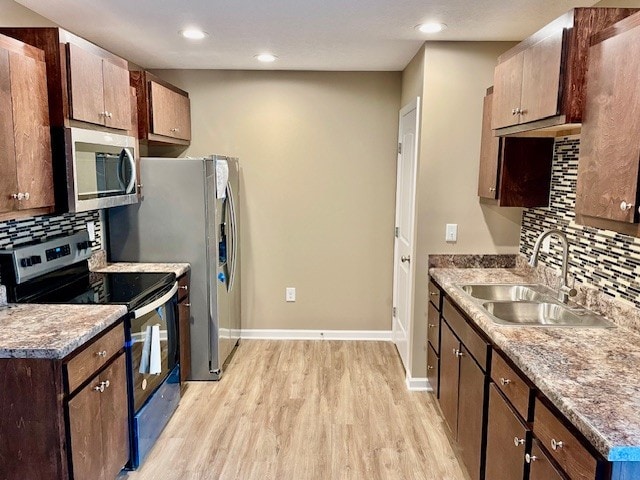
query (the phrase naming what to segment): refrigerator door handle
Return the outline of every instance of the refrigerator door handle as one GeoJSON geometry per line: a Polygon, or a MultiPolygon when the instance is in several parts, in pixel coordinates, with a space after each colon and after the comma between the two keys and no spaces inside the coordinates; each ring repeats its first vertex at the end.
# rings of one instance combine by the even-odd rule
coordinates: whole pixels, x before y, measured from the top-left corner
{"type": "Polygon", "coordinates": [[[228,183],[227,188],[229,192],[229,196],[231,216],[232,232],[231,230],[232,242],[232,248],[231,269],[229,287],[229,291],[232,291],[235,281],[236,276],[237,260],[237,251],[238,247],[237,242],[237,222],[234,193],[230,183],[228,183]]]}

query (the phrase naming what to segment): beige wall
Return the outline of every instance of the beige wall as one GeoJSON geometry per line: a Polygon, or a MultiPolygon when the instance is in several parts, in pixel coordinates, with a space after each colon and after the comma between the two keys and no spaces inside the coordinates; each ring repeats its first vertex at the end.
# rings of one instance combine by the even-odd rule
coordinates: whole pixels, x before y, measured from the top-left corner
{"type": "Polygon", "coordinates": [[[417,97],[423,97],[424,79],[424,59],[425,45],[423,45],[418,51],[402,73],[402,88],[401,105],[404,106],[417,97]]]}
{"type": "Polygon", "coordinates": [[[630,8],[640,8],[640,0],[602,0],[594,5],[594,7],[609,7],[630,8]]]}
{"type": "Polygon", "coordinates": [[[391,318],[393,239],[397,129],[401,87],[401,72],[366,73],[336,72],[234,71],[161,71],[155,73],[191,93],[193,142],[185,154],[193,156],[217,153],[239,156],[243,172],[241,212],[243,257],[242,261],[243,315],[244,328],[389,330],[391,318]],[[287,286],[297,287],[297,303],[285,303],[284,296],[287,286]]]}
{"type": "Polygon", "coordinates": [[[422,112],[417,199],[417,231],[415,296],[411,371],[413,377],[426,377],[426,350],[427,258],[429,254],[475,253],[517,253],[522,210],[481,204],[476,194],[481,131],[482,103],[486,88],[493,84],[493,73],[498,55],[510,48],[514,44],[501,42],[427,42],[424,51],[424,78],[422,96],[422,112]],[[445,223],[458,223],[458,242],[451,244],[444,241],[445,223]]]}
{"type": "Polygon", "coordinates": [[[54,26],[54,23],[47,19],[19,4],[12,0],[0,0],[0,26],[9,27],[34,26],[38,27],[45,26],[54,26]]]}

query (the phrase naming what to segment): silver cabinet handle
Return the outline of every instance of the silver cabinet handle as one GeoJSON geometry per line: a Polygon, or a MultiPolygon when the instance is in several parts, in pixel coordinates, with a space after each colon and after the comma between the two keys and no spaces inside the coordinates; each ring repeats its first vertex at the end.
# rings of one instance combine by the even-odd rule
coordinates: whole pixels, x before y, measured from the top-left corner
{"type": "Polygon", "coordinates": [[[525,439],[521,439],[516,436],[515,438],[514,436],[514,445],[517,447],[524,444],[525,443],[525,439]]]}
{"type": "Polygon", "coordinates": [[[102,382],[105,386],[105,388],[109,388],[110,386],[110,381],[108,380],[104,381],[106,382],[102,382]]]}
{"type": "Polygon", "coordinates": [[[106,388],[109,388],[110,384],[109,380],[105,380],[107,381],[99,382],[101,383],[97,386],[93,387],[93,390],[97,392],[102,393],[104,392],[106,388]]]}
{"type": "Polygon", "coordinates": [[[428,328],[434,328],[438,325],[434,324],[429,323],[428,326],[428,328]]]}
{"type": "Polygon", "coordinates": [[[512,110],[512,115],[515,115],[513,116],[517,115],[518,111],[518,110],[519,109],[515,108],[513,109],[512,110]]]}
{"type": "Polygon", "coordinates": [[[184,286],[179,286],[179,289],[183,290],[188,291],[188,286],[186,285],[182,285],[184,286]]]}
{"type": "Polygon", "coordinates": [[[620,209],[623,211],[628,211],[632,209],[633,205],[632,203],[627,203],[626,201],[622,201],[620,205],[620,209]]]}
{"type": "Polygon", "coordinates": [[[510,379],[502,378],[501,376],[500,381],[501,385],[505,386],[511,383],[511,381],[510,379]]]}
{"type": "Polygon", "coordinates": [[[437,296],[440,294],[437,292],[429,292],[429,295],[432,296],[437,296]]]}
{"type": "Polygon", "coordinates": [[[105,350],[101,351],[100,351],[96,353],[97,356],[102,357],[103,357],[103,358],[107,356],[107,351],[105,350]]]}
{"type": "Polygon", "coordinates": [[[557,441],[554,439],[552,439],[551,442],[551,448],[555,451],[556,451],[563,448],[564,444],[562,441],[557,441]]]}
{"type": "Polygon", "coordinates": [[[27,192],[23,193],[22,192],[18,192],[11,195],[12,198],[17,200],[20,201],[25,200],[29,200],[30,196],[31,195],[27,192]]]}
{"type": "Polygon", "coordinates": [[[435,368],[431,365],[427,365],[427,369],[429,370],[433,370],[435,368]]]}
{"type": "Polygon", "coordinates": [[[190,307],[192,305],[189,303],[183,303],[182,306],[186,307],[190,307]]]}
{"type": "Polygon", "coordinates": [[[527,453],[525,456],[525,459],[526,463],[530,464],[531,463],[537,461],[537,457],[535,456],[533,456],[527,453]]]}
{"type": "Polygon", "coordinates": [[[458,349],[454,349],[453,352],[456,357],[460,357],[464,356],[464,353],[458,349]]]}
{"type": "Polygon", "coordinates": [[[405,255],[401,256],[401,262],[405,263],[406,262],[410,262],[410,256],[403,256],[405,255]]]}
{"type": "Polygon", "coordinates": [[[495,192],[496,190],[496,188],[494,187],[490,187],[489,190],[491,192],[495,192]]]}

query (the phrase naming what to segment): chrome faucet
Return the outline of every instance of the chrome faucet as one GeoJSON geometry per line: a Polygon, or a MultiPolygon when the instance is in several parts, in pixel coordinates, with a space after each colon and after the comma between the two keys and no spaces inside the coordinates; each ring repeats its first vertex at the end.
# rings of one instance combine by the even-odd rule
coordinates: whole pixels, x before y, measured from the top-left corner
{"type": "Polygon", "coordinates": [[[578,293],[575,289],[568,286],[568,267],[569,245],[567,237],[565,233],[558,229],[549,229],[541,234],[536,241],[529,264],[532,267],[536,267],[538,262],[538,257],[540,248],[544,239],[551,235],[555,235],[559,238],[563,248],[562,268],[561,275],[562,277],[560,286],[558,290],[558,296],[560,301],[567,303],[569,298],[574,296],[578,293]]]}

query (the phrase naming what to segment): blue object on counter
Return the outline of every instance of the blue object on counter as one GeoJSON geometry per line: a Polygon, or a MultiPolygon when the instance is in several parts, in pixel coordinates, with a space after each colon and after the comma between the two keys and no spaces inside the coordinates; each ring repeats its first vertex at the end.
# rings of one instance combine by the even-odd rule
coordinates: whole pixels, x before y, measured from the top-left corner
{"type": "Polygon", "coordinates": [[[222,272],[220,272],[217,277],[220,282],[223,283],[225,282],[226,278],[225,274],[222,272]]]}
{"type": "Polygon", "coordinates": [[[134,443],[133,456],[131,460],[132,468],[137,469],[145,459],[178,406],[181,395],[179,365],[176,365],[167,378],[134,417],[133,422],[133,439],[134,443]]]}

